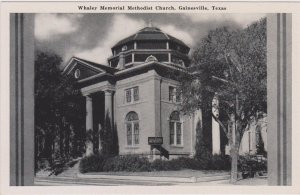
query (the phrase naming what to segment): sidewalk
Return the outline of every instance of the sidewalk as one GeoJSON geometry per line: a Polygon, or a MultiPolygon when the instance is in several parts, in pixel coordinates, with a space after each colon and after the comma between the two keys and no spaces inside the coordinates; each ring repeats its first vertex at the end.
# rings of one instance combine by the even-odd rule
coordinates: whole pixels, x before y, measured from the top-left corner
{"type": "MultiPolygon", "coordinates": [[[[229,183],[230,179],[230,171],[195,170],[188,169],[176,171],[165,171],[143,172],[99,172],[87,173],[83,174],[79,172],[78,163],[75,166],[65,171],[57,176],[53,175],[49,176],[49,172],[40,171],[37,175],[36,181],[52,183],[53,185],[63,181],[69,181],[65,184],[69,185],[73,183],[74,185],[78,184],[85,185],[107,185],[109,181],[113,182],[117,185],[128,185],[132,184],[141,185],[171,185],[169,184],[178,185],[199,185],[203,186],[208,185],[234,185],[229,183]]],[[[267,185],[267,178],[252,178],[238,181],[235,185],[267,185]]]]}
{"type": "Polygon", "coordinates": [[[211,171],[205,171],[185,170],[178,171],[168,171],[146,172],[110,172],[88,173],[84,174],[78,173],[77,176],[78,178],[95,179],[112,179],[121,180],[142,181],[148,181],[167,182],[190,183],[208,182],[211,181],[229,180],[230,178],[229,172],[211,171]]]}

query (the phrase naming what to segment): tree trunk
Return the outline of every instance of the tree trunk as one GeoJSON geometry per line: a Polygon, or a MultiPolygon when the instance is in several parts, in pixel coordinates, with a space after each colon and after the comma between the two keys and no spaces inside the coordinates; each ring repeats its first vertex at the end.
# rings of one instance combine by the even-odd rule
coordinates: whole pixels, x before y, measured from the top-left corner
{"type": "Polygon", "coordinates": [[[68,160],[70,156],[70,131],[71,133],[69,125],[64,125],[65,133],[65,155],[68,160]]]}
{"type": "Polygon", "coordinates": [[[232,163],[231,161],[231,183],[236,183],[238,178],[238,150],[235,145],[231,154],[232,163]]]}
{"type": "Polygon", "coordinates": [[[233,114],[232,113],[231,118],[229,124],[229,128],[228,128],[230,132],[230,144],[231,152],[230,150],[231,158],[231,177],[230,182],[232,183],[236,183],[238,178],[238,146],[236,138],[236,126],[235,115],[233,114]]]}
{"type": "Polygon", "coordinates": [[[60,158],[63,158],[64,156],[64,127],[62,122],[60,119],[59,123],[60,121],[60,126],[58,127],[59,135],[59,152],[60,158]]]}

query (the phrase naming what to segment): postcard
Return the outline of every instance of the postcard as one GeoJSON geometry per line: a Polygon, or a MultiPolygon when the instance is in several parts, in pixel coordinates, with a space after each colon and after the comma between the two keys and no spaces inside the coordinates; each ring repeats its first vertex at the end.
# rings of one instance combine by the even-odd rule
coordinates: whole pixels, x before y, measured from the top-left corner
{"type": "Polygon", "coordinates": [[[64,194],[127,193],[139,194],[146,193],[191,193],[195,194],[208,193],[299,193],[299,155],[298,151],[300,134],[297,130],[298,125],[299,99],[297,76],[299,72],[299,40],[297,34],[299,30],[300,2],[182,1],[29,1],[2,1],[1,9],[1,194],[64,194]]]}

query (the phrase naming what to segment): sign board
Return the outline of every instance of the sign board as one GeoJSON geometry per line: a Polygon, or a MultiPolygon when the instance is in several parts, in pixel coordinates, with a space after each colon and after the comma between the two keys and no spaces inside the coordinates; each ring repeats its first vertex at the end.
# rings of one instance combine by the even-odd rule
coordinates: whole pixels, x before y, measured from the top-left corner
{"type": "Polygon", "coordinates": [[[151,145],[162,145],[163,143],[163,137],[148,137],[148,144],[151,145]]]}

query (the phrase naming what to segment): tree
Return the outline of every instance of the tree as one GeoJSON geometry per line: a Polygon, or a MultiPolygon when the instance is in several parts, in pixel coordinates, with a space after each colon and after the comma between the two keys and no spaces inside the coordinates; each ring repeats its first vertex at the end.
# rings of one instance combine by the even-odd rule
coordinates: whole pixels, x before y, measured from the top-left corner
{"type": "Polygon", "coordinates": [[[109,114],[107,111],[104,122],[104,126],[100,131],[100,142],[102,150],[100,151],[102,154],[109,155],[118,155],[119,151],[118,138],[117,132],[116,125],[112,125],[111,118],[110,119],[109,114]]]}
{"type": "Polygon", "coordinates": [[[198,120],[196,126],[196,140],[195,153],[196,151],[195,157],[198,159],[206,159],[210,157],[211,156],[209,152],[207,147],[205,138],[204,138],[202,125],[200,120],[198,120]]]}
{"type": "Polygon", "coordinates": [[[61,74],[61,70],[59,68],[63,60],[56,54],[37,51],[36,53],[35,66],[35,120],[36,150],[36,162],[43,158],[47,158],[51,163],[54,159],[61,158],[67,159],[72,156],[80,156],[82,152],[83,135],[85,126],[84,122],[85,112],[85,105],[79,90],[76,87],[73,78],[61,74]],[[60,146],[57,149],[56,146],[60,146]]]}
{"type": "Polygon", "coordinates": [[[245,128],[249,122],[251,116],[258,117],[258,112],[262,111],[266,113],[267,97],[266,83],[267,79],[266,60],[266,18],[252,24],[245,29],[237,30],[231,30],[226,27],[210,31],[208,35],[198,44],[192,56],[192,65],[188,70],[189,74],[185,74],[182,80],[181,90],[183,98],[182,110],[186,113],[192,113],[198,109],[202,109],[204,114],[211,114],[211,104],[212,98],[216,92],[220,98],[220,113],[224,113],[218,121],[229,139],[232,133],[236,133],[236,140],[230,138],[232,163],[232,179],[236,181],[237,159],[239,145],[245,128]]]}

